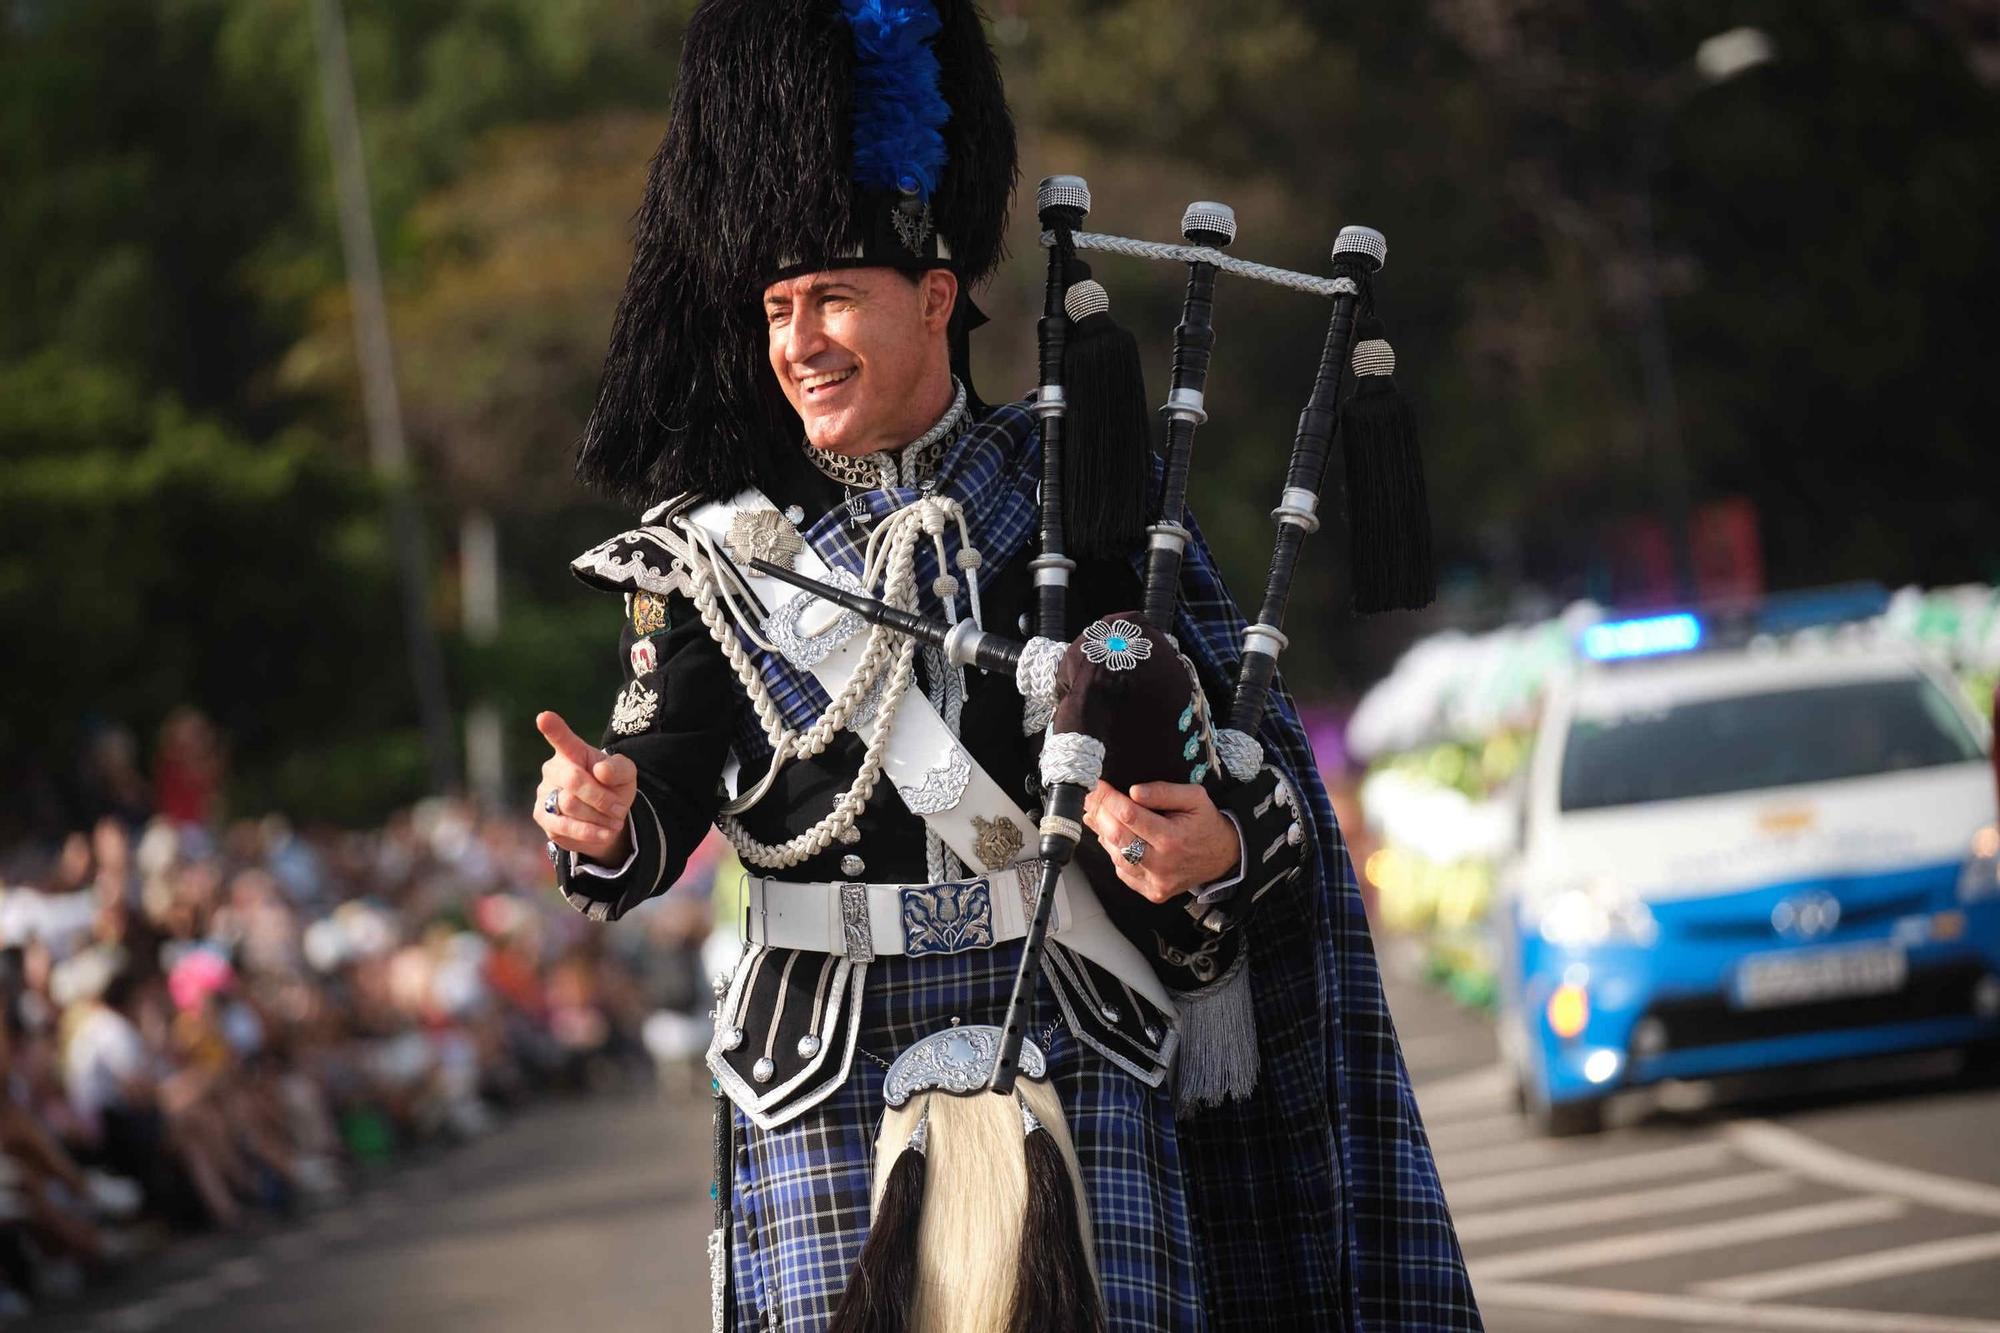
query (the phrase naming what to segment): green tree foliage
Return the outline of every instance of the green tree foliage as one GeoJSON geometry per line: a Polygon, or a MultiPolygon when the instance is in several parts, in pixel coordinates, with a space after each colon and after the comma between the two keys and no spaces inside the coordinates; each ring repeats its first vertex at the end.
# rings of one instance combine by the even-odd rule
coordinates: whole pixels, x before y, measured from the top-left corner
{"type": "MultiPolygon", "coordinates": [[[[379,499],[366,474],[352,383],[296,372],[326,311],[345,311],[307,0],[19,0],[0,8],[0,255],[0,512],[10,536],[0,555],[0,622],[11,647],[0,663],[0,689],[19,702],[0,723],[0,754],[14,771],[62,768],[88,719],[115,719],[146,736],[170,707],[195,701],[232,736],[243,804],[358,817],[412,795],[421,779],[379,499]]],[[[464,258],[420,219],[419,201],[465,175],[491,127],[627,101],[662,107],[673,33],[688,6],[595,0],[354,3],[347,10],[386,262],[399,291],[464,258]]],[[[574,427],[544,414],[537,433],[500,413],[484,453],[512,463],[536,446],[549,461],[516,494],[547,496],[574,427]]],[[[419,427],[465,396],[445,384],[479,361],[477,331],[417,362],[419,427]]],[[[417,464],[437,515],[449,518],[452,497],[501,483],[427,454],[417,464]]],[[[434,324],[531,330],[542,293],[515,291],[528,318],[446,302],[434,324]]],[[[509,350],[485,357],[484,376],[530,396],[509,350]]],[[[582,398],[573,361],[552,400],[574,415],[582,398]]],[[[462,412],[459,431],[432,431],[466,456],[482,453],[462,412]]],[[[540,654],[525,671],[532,681],[589,674],[549,670],[540,654]]],[[[607,656],[571,633],[573,666],[607,656]]],[[[610,304],[601,276],[569,300],[610,304]]],[[[615,248],[629,203],[600,219],[615,248]]],[[[577,549],[604,523],[570,520],[577,549]]],[[[451,609],[452,580],[439,579],[439,614],[451,609]]],[[[534,336],[513,344],[534,360],[534,336]]]]}
{"type": "MultiPolygon", "coordinates": [[[[1663,297],[1694,499],[1745,494],[1759,506],[1771,583],[2000,577],[1984,446],[1997,407],[1982,319],[2000,293],[1991,219],[2000,203],[2000,37],[1982,0],[1830,5],[1811,0],[1444,0],[1361,7],[1254,0],[994,0],[995,31],[1023,135],[1025,182],[1059,170],[1091,177],[1099,228],[1169,239],[1187,200],[1219,197],[1238,208],[1243,254],[1315,270],[1342,222],[1378,225],[1392,241],[1380,302],[1425,433],[1434,515],[1456,588],[1443,615],[1496,616],[1522,588],[1595,593],[1607,531],[1662,508],[1662,464],[1639,371],[1638,333],[1651,280],[1663,297]],[[1687,62],[1704,36],[1750,22],[1772,35],[1778,60],[1721,86],[1697,87],[1687,62]],[[1651,198],[1660,266],[1644,264],[1643,201],[1651,198]]],[[[194,701],[232,734],[244,802],[360,817],[422,782],[378,490],[368,476],[308,0],[0,0],[0,617],[0,686],[16,704],[0,722],[0,759],[60,766],[87,715],[122,718],[145,738],[168,707],[194,701]]],[[[416,476],[435,529],[437,623],[456,626],[451,533],[467,505],[496,514],[507,576],[502,641],[481,651],[452,643],[454,697],[498,699],[524,755],[534,708],[556,705],[589,731],[610,698],[612,608],[567,580],[564,561],[619,521],[566,480],[628,252],[627,227],[665,114],[686,0],[343,0],[416,476]]],[[[1216,306],[1219,347],[1196,467],[1198,511],[1240,591],[1259,585],[1279,471],[1323,332],[1324,311],[1300,297],[1232,282],[1216,306]]],[[[1338,525],[1309,547],[1289,667],[1319,694],[1366,682],[1421,622],[1347,620],[1338,525]]],[[[986,397],[1029,386],[1041,258],[1023,199],[1010,264],[979,299],[995,321],[975,342],[986,397]]],[[[1170,268],[1107,260],[1097,270],[1144,346],[1160,397],[1182,281],[1170,268]]]]}
{"type": "MultiPolygon", "coordinates": [[[[2000,290],[1990,219],[2000,204],[2000,32],[1978,4],[1665,3],[1660,0],[1439,0],[1400,7],[1113,0],[1024,10],[1015,88],[1028,88],[1043,139],[1032,166],[1051,171],[1079,158],[1122,190],[1150,181],[1146,217],[1108,216],[1106,223],[1167,237],[1182,200],[1212,193],[1238,205],[1244,252],[1309,263],[1342,221],[1376,224],[1392,241],[1382,303],[1405,383],[1421,406],[1437,528],[1454,564],[1494,597],[1522,576],[1562,594],[1616,592],[1590,577],[1606,529],[1661,510],[1660,460],[1651,454],[1636,342],[1645,275],[1637,205],[1650,188],[1694,499],[1743,493],[1759,506],[1771,584],[1784,587],[1850,577],[1933,582],[2000,574],[1978,446],[2000,403],[1981,357],[1981,314],[2000,290]],[[1774,39],[1777,60],[1728,83],[1701,89],[1690,60],[1704,37],[1754,23],[1774,39]]],[[[1267,490],[1317,334],[1310,323],[1229,289],[1218,306],[1218,418],[1204,432],[1207,508],[1246,515],[1256,506],[1233,498],[1246,472],[1267,490]]],[[[1120,271],[1113,297],[1142,308],[1162,346],[1179,284],[1172,275],[1120,271]]],[[[1250,578],[1255,542],[1225,553],[1250,578]]]]}

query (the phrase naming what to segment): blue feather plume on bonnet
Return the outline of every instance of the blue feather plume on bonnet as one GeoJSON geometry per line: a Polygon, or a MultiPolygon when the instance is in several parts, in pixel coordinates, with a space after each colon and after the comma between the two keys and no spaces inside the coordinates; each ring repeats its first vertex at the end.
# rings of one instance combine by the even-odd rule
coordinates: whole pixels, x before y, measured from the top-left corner
{"type": "Polygon", "coordinates": [[[840,0],[853,33],[855,56],[853,171],[857,185],[893,192],[911,192],[927,203],[947,162],[943,130],[951,112],[940,90],[940,67],[930,42],[942,25],[935,7],[926,0],[840,0]]]}

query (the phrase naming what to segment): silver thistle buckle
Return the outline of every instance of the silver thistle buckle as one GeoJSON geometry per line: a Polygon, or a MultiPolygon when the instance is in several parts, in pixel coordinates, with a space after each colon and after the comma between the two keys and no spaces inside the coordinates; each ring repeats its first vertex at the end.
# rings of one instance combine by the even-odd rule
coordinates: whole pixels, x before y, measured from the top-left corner
{"type": "Polygon", "coordinates": [[[973,949],[992,948],[995,942],[990,882],[982,877],[974,880],[903,888],[901,892],[901,921],[905,956],[952,955],[973,949]]]}

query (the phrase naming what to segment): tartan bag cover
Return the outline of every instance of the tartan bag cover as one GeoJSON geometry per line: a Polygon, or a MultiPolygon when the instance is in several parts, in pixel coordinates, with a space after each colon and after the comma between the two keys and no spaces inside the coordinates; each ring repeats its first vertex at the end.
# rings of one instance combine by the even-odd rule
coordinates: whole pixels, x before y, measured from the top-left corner
{"type": "MultiPolygon", "coordinates": [[[[1279,682],[1258,731],[1267,756],[1293,783],[1311,811],[1309,873],[1269,891],[1245,925],[1262,1065],[1255,1093],[1180,1121],[1181,1165],[1197,1236],[1207,1306],[1217,1328],[1469,1331],[1483,1328],[1388,1009],[1355,875],[1291,696],[1279,682]]],[[[937,488],[961,502],[988,570],[1002,567],[1033,538],[1041,451],[1027,402],[993,408],[955,444],[940,465],[937,488]]],[[[1226,701],[1236,678],[1245,623],[1193,519],[1175,632],[1213,701],[1226,701]]],[[[759,655],[759,665],[789,723],[806,727],[827,704],[816,682],[776,656],[759,655]]],[[[829,565],[859,573],[862,558],[844,508],[820,517],[805,535],[829,565]]],[[[914,500],[916,490],[894,487],[860,497],[876,519],[914,500]]],[[[747,769],[769,755],[755,724],[739,730],[737,743],[747,769]]],[[[925,615],[942,615],[929,591],[935,557],[924,552],[917,582],[925,615]]],[[[1133,555],[1134,570],[1143,574],[1144,550],[1133,555]]]]}

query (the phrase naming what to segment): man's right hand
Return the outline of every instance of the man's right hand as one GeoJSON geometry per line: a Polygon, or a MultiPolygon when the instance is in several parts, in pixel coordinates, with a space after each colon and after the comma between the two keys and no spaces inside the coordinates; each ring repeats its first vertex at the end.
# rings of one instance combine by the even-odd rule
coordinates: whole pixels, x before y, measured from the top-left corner
{"type": "Polygon", "coordinates": [[[631,852],[627,816],[637,797],[637,769],[631,759],[621,755],[610,755],[580,739],[557,713],[545,711],[537,715],[536,725],[554,751],[542,766],[542,780],[536,796],[534,820],[554,845],[613,868],[622,864],[631,852]],[[556,793],[554,813],[549,810],[551,792],[556,793]]]}

